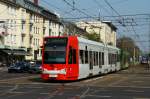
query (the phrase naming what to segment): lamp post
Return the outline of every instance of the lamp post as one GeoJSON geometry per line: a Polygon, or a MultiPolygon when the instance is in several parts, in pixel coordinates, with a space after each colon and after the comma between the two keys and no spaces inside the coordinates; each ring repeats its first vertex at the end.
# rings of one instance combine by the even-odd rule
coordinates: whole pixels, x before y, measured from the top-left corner
{"type": "Polygon", "coordinates": [[[13,45],[12,34],[11,35],[11,62],[12,64],[14,62],[13,57],[14,59],[13,55],[14,57],[13,49],[13,45]]]}

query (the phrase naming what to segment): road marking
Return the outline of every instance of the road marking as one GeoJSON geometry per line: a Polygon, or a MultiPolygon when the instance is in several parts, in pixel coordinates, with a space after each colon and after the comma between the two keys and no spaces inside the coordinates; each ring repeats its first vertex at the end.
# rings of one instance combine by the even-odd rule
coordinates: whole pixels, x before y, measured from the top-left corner
{"type": "Polygon", "coordinates": [[[141,91],[133,90],[126,90],[124,91],[131,92],[143,93],[145,91],[141,91]]]}
{"type": "Polygon", "coordinates": [[[45,87],[32,87],[34,86],[28,87],[28,86],[24,88],[30,88],[37,89],[41,89],[45,87]]]}
{"type": "Polygon", "coordinates": [[[99,80],[97,79],[102,79],[104,77],[100,77],[96,78],[92,78],[88,80],[82,81],[85,82],[87,82],[85,83],[92,81],[99,80]]]}
{"type": "Polygon", "coordinates": [[[17,80],[22,79],[35,77],[40,77],[36,75],[32,75],[32,76],[23,77],[13,78],[2,80],[0,80],[0,82],[5,82],[8,81],[6,82],[13,80],[17,80]]]}
{"type": "Polygon", "coordinates": [[[15,94],[23,94],[28,92],[21,92],[13,91],[8,93],[15,94]]]}
{"type": "Polygon", "coordinates": [[[90,88],[88,86],[87,90],[80,95],[80,98],[84,98],[87,93],[89,92],[90,88]]]}
{"type": "Polygon", "coordinates": [[[89,96],[102,98],[111,98],[113,96],[108,96],[96,95],[86,95],[89,96]]]}
{"type": "Polygon", "coordinates": [[[13,88],[9,89],[6,93],[12,92],[13,91],[17,89],[18,89],[19,86],[17,85],[16,84],[13,88]]]}
{"type": "Polygon", "coordinates": [[[148,86],[125,86],[121,85],[123,86],[117,85],[119,86],[112,86],[112,87],[125,88],[141,88],[150,89],[150,87],[148,86]]]}
{"type": "Polygon", "coordinates": [[[39,93],[42,95],[49,95],[51,93],[39,93]]]}
{"type": "Polygon", "coordinates": [[[143,83],[145,81],[133,81],[131,82],[138,83],[143,83]]]}
{"type": "Polygon", "coordinates": [[[108,85],[110,87],[120,84],[120,83],[125,81],[129,78],[125,77],[123,77],[119,80],[116,80],[116,81],[108,85]]]}
{"type": "Polygon", "coordinates": [[[2,96],[7,94],[15,90],[20,86],[16,85],[15,86],[7,91],[0,94],[0,96],[2,96]]]}

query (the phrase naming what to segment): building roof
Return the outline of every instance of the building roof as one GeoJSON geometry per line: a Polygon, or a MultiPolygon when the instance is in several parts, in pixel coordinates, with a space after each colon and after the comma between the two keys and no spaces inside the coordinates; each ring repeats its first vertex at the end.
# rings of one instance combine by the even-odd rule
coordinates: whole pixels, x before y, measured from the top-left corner
{"type": "Polygon", "coordinates": [[[58,17],[54,12],[47,9],[36,4],[35,4],[32,2],[28,0],[0,0],[3,2],[9,4],[13,6],[19,7],[19,6],[24,8],[32,12],[42,15],[44,17],[53,21],[60,22],[58,17]]]}
{"type": "Polygon", "coordinates": [[[104,23],[111,27],[115,32],[117,29],[117,28],[114,24],[113,25],[111,21],[102,21],[102,23],[104,23]]]}

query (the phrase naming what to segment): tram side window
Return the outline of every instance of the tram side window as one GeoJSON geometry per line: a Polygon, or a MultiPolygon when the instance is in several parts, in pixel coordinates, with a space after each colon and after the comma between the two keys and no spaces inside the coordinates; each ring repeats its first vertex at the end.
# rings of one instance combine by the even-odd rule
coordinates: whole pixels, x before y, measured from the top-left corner
{"type": "Polygon", "coordinates": [[[102,61],[101,63],[102,59],[101,56],[101,52],[99,52],[99,66],[101,69],[102,61]]]}
{"type": "Polygon", "coordinates": [[[121,61],[120,60],[120,54],[117,54],[117,62],[121,61]]]}
{"type": "Polygon", "coordinates": [[[87,65],[88,61],[88,51],[85,51],[85,62],[87,65]]]}
{"type": "Polygon", "coordinates": [[[70,47],[69,54],[69,64],[76,64],[76,49],[74,49],[70,47]]]}
{"type": "Polygon", "coordinates": [[[81,64],[84,64],[84,51],[82,50],[80,50],[80,56],[81,64]]]}
{"type": "Polygon", "coordinates": [[[114,58],[115,56],[115,65],[117,62],[117,54],[115,54],[114,58]]]}
{"type": "Polygon", "coordinates": [[[93,52],[94,56],[94,67],[96,64],[96,52],[93,52]]]}
{"type": "Polygon", "coordinates": [[[104,52],[102,52],[102,65],[104,65],[104,52]]]}
{"type": "Polygon", "coordinates": [[[112,64],[112,54],[110,53],[108,54],[109,64],[112,64]]]}
{"type": "Polygon", "coordinates": [[[116,64],[116,54],[113,54],[113,64],[116,64]]]}
{"type": "Polygon", "coordinates": [[[110,52],[108,55],[108,62],[110,65],[110,52]]]}
{"type": "Polygon", "coordinates": [[[96,52],[96,66],[98,66],[98,52],[96,52]]]}
{"type": "Polygon", "coordinates": [[[116,64],[117,60],[117,55],[116,54],[112,54],[112,58],[111,56],[112,60],[112,64],[116,64]]]}

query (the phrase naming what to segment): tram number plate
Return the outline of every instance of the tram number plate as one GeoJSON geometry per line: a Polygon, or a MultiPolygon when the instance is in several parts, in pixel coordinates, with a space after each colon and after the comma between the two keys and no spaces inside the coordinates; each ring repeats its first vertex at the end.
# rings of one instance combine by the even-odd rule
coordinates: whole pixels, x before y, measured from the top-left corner
{"type": "Polygon", "coordinates": [[[49,75],[49,77],[57,77],[59,75],[49,75]]]}

